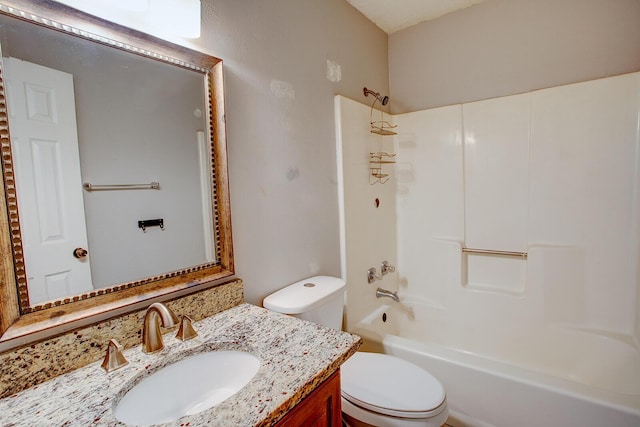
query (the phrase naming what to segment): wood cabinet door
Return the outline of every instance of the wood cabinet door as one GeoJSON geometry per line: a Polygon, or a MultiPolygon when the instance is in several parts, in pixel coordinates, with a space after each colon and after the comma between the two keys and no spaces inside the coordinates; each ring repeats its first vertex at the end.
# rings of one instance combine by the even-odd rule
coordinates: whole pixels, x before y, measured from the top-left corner
{"type": "Polygon", "coordinates": [[[341,427],[340,372],[338,369],[332,376],[319,386],[315,390],[288,413],[276,424],[276,427],[341,427]]]}

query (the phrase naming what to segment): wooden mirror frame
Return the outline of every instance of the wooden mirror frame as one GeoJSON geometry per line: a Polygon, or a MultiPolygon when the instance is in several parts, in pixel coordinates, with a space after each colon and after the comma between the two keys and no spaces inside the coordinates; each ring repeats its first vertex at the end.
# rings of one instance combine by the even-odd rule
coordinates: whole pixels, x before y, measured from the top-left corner
{"type": "Polygon", "coordinates": [[[184,269],[137,281],[125,283],[41,305],[33,309],[29,307],[26,292],[26,280],[20,276],[25,273],[13,167],[4,81],[0,65],[0,152],[4,179],[0,191],[0,330],[0,344],[20,339],[20,345],[30,341],[30,336],[78,321],[102,320],[112,314],[125,312],[137,303],[178,292],[193,292],[211,285],[214,281],[232,276],[234,268],[229,200],[223,83],[222,60],[107,21],[52,1],[0,0],[0,14],[18,19],[169,64],[201,72],[206,78],[208,124],[212,146],[212,198],[214,205],[214,228],[218,257],[216,262],[184,269]],[[18,293],[18,281],[25,283],[18,293]],[[23,302],[27,298],[27,309],[23,302]]]}

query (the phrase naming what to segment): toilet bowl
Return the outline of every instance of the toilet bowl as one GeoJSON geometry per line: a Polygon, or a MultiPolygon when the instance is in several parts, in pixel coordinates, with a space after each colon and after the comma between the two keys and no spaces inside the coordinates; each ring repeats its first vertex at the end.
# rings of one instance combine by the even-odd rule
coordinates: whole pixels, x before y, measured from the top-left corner
{"type": "MultiPolygon", "coordinates": [[[[341,366],[341,389],[343,417],[346,424],[352,427],[374,426],[379,427],[439,427],[444,424],[448,416],[445,391],[441,383],[425,370],[409,362],[394,356],[375,353],[357,352],[341,366]]],[[[263,306],[268,309],[297,317],[340,330],[344,306],[345,283],[342,279],[326,276],[316,276],[290,285],[266,297],[263,301],[263,306]]]]}
{"type": "Polygon", "coordinates": [[[341,384],[342,408],[347,424],[354,427],[366,426],[387,427],[441,427],[448,417],[445,392],[440,382],[425,370],[409,362],[394,356],[374,353],[357,352],[341,366],[341,384]]]}

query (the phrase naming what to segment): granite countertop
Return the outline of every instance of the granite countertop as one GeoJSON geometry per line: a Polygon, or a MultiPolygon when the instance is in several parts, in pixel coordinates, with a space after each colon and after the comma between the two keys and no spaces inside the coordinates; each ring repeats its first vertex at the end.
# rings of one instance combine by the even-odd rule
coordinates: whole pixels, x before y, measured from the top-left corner
{"type": "Polygon", "coordinates": [[[240,350],[249,352],[261,359],[261,365],[255,377],[238,393],[210,409],[165,425],[170,426],[267,426],[273,424],[339,368],[360,346],[362,340],[357,336],[323,327],[248,304],[242,304],[193,324],[200,336],[184,343],[174,338],[174,333],[164,334],[165,348],[162,352],[150,355],[144,354],[139,345],[123,352],[130,364],[116,371],[107,374],[100,367],[99,361],[6,398],[0,400],[0,425],[5,426],[123,426],[113,415],[113,405],[125,392],[151,373],[186,356],[208,350],[240,350]]]}

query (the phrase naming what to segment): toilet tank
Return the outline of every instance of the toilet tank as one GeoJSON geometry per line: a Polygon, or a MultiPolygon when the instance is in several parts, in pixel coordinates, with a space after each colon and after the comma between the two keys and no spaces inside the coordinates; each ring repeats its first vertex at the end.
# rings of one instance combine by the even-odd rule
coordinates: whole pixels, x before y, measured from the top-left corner
{"type": "Polygon", "coordinates": [[[290,315],[335,329],[341,330],[344,304],[345,281],[339,278],[327,276],[315,276],[292,284],[266,297],[263,301],[263,306],[268,309],[290,315]]]}

